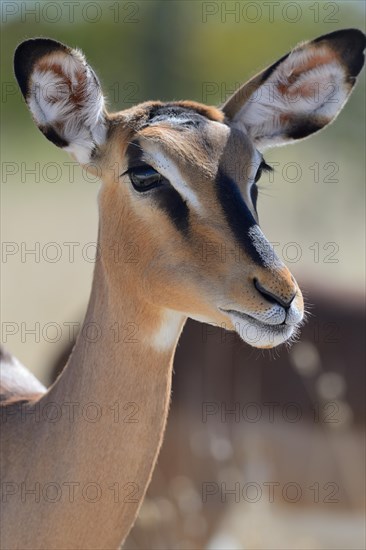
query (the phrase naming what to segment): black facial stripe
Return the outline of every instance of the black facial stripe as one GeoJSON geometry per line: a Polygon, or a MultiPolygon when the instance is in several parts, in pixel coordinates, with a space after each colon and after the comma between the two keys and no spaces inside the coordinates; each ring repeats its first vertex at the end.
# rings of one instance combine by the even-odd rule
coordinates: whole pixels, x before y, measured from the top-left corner
{"type": "Polygon", "coordinates": [[[242,248],[251,258],[254,262],[262,266],[264,265],[262,259],[248,234],[249,229],[257,224],[252,214],[243,199],[239,189],[234,180],[233,180],[220,169],[219,170],[215,181],[218,199],[221,205],[228,223],[235,237],[242,248]]]}
{"type": "Polygon", "coordinates": [[[189,209],[186,203],[182,198],[178,191],[170,184],[167,184],[157,189],[153,196],[154,203],[156,203],[168,216],[172,222],[180,232],[187,236],[189,228],[189,209]]]}

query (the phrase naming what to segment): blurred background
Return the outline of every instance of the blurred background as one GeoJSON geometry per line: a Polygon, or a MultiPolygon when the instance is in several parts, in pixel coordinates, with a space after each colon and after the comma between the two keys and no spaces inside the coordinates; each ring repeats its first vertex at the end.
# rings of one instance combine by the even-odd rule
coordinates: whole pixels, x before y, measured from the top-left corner
{"type": "MultiPolygon", "coordinates": [[[[172,404],[166,436],[154,476],[137,522],[126,543],[125,549],[313,549],[364,548],[364,404],[365,324],[364,307],[365,255],[364,164],[365,137],[364,116],[365,79],[363,74],[347,106],[333,125],[305,142],[268,152],[265,159],[276,168],[273,176],[265,174],[260,182],[259,213],[264,232],[293,272],[305,294],[310,315],[298,344],[264,354],[247,346],[234,335],[189,320],[181,339],[175,362],[172,404]]],[[[1,47],[1,153],[2,157],[1,228],[3,247],[1,270],[1,301],[2,343],[47,385],[64,365],[71,346],[68,323],[81,323],[90,291],[97,230],[97,181],[86,174],[37,131],[20,95],[12,71],[13,50],[20,41],[33,36],[47,36],[82,49],[99,76],[106,93],[110,110],[120,110],[147,99],[190,99],[218,105],[242,82],[286,53],[298,42],[344,27],[362,27],[365,20],[365,2],[211,2],[189,1],[17,2],[1,1],[2,22],[1,47]],[[70,243],[74,243],[74,258],[70,254],[70,243]]]]}

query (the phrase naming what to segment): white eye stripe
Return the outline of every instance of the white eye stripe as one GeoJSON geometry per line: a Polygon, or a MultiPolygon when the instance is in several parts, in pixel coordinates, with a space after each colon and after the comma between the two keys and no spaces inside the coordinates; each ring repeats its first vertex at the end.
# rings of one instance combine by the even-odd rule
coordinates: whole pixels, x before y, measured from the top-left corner
{"type": "Polygon", "coordinates": [[[263,160],[263,159],[260,153],[256,150],[255,150],[252,163],[252,169],[249,177],[249,181],[252,185],[253,184],[257,173],[260,166],[263,160]]]}
{"type": "Polygon", "coordinates": [[[179,192],[183,199],[187,200],[197,211],[201,212],[203,208],[201,203],[198,198],[197,194],[190,188],[184,179],[177,165],[172,160],[168,159],[159,151],[154,143],[146,141],[144,144],[144,152],[151,156],[151,161],[162,175],[167,178],[173,187],[179,192]]]}
{"type": "Polygon", "coordinates": [[[261,154],[255,149],[250,165],[250,169],[247,175],[248,178],[244,188],[241,192],[243,193],[245,201],[253,216],[256,217],[257,215],[252,203],[251,190],[255,182],[255,178],[259,168],[263,160],[261,154]]]}

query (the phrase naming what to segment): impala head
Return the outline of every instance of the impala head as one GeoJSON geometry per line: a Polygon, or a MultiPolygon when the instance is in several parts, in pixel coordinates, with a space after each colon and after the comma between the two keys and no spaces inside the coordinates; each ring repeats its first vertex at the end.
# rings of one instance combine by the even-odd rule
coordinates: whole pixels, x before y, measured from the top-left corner
{"type": "Polygon", "coordinates": [[[148,102],[115,114],[107,114],[98,80],[80,52],[48,39],[27,40],[19,46],[15,55],[15,71],[20,87],[36,123],[48,139],[72,154],[77,161],[100,174],[103,183],[100,195],[100,242],[104,267],[111,284],[123,292],[133,284],[134,292],[159,308],[168,308],[211,323],[225,324],[226,328],[237,330],[242,338],[256,347],[273,347],[291,338],[303,317],[303,301],[300,289],[287,267],[278,258],[259,227],[256,202],[258,178],[268,168],[262,154],[266,147],[285,144],[308,136],[329,123],[335,118],[347,99],[363,64],[364,35],[360,31],[351,29],[332,33],[302,44],[240,88],[220,109],[193,102],[148,102]]]}

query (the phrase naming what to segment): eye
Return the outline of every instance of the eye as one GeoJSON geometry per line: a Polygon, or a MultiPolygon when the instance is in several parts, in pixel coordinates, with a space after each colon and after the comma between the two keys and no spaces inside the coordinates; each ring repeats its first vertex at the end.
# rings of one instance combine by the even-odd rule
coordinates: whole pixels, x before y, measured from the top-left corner
{"type": "Polygon", "coordinates": [[[130,178],[132,184],[135,190],[139,192],[143,192],[154,188],[159,186],[163,184],[166,179],[162,175],[149,165],[143,165],[128,170],[128,174],[130,178]]]}
{"type": "Polygon", "coordinates": [[[259,180],[263,172],[263,171],[268,172],[272,172],[273,170],[273,168],[267,164],[263,159],[259,167],[255,176],[254,183],[257,183],[259,180]]]}

